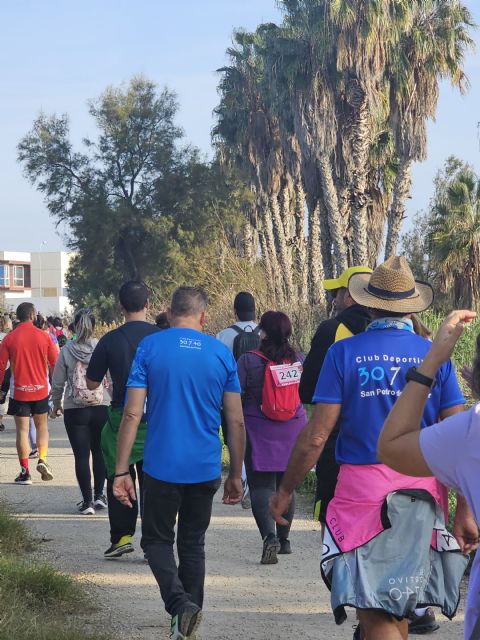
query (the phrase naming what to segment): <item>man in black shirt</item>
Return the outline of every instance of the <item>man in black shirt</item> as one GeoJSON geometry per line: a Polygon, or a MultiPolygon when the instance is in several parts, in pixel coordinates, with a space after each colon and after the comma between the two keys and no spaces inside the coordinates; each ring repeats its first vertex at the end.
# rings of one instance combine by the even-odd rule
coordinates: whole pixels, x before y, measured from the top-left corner
{"type": "MultiPolygon", "coordinates": [[[[125,506],[115,499],[112,490],[115,467],[118,431],[122,417],[126,393],[126,384],[137,347],[143,338],[159,330],[157,326],[146,322],[146,316],[148,305],[148,290],[144,282],[130,281],[122,285],[119,292],[119,302],[126,322],[122,326],[107,333],[100,340],[91,357],[87,372],[87,387],[92,390],[98,387],[108,372],[112,381],[112,401],[109,409],[108,420],[102,432],[102,448],[107,471],[107,490],[110,526],[111,545],[104,553],[105,558],[116,558],[133,551],[132,538],[135,532],[138,510],[138,502],[131,508],[125,506]]],[[[146,432],[146,423],[141,421],[132,451],[129,470],[134,483],[137,476],[140,490],[140,504],[142,499],[143,472],[142,468],[144,443],[146,432]]]]}
{"type": "MultiPolygon", "coordinates": [[[[301,402],[311,405],[317,382],[327,351],[334,342],[363,332],[371,319],[367,309],[355,303],[348,293],[348,281],[353,273],[372,273],[368,267],[351,267],[345,271],[336,279],[324,281],[323,286],[333,296],[336,316],[320,324],[311,342],[311,348],[304,362],[299,391],[301,402]]],[[[317,464],[317,485],[314,515],[322,524],[322,530],[325,523],[326,511],[328,504],[334,495],[339,469],[335,455],[336,442],[339,430],[335,427],[328,440],[317,464]]]]}

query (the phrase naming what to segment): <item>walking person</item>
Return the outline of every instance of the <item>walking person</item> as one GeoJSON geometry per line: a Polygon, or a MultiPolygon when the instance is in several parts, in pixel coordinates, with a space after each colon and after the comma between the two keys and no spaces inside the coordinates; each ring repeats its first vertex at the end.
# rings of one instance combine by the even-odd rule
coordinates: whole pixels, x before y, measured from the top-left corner
{"type": "MultiPolygon", "coordinates": [[[[448,512],[448,495],[445,487],[432,477],[413,478],[388,469],[377,457],[377,445],[380,432],[387,415],[408,381],[422,378],[415,368],[421,364],[430,347],[430,342],[414,333],[410,314],[427,309],[433,302],[433,289],[426,283],[416,282],[404,257],[392,257],[370,274],[354,274],[349,281],[349,293],[356,302],[371,309],[373,320],[365,332],[334,344],[327,353],[313,398],[316,405],[310,422],[299,436],[280,487],[271,503],[271,513],[279,524],[285,524],[282,514],[286,511],[294,488],[319,457],[332,430],[338,422],[337,461],[341,466],[334,497],[328,507],[321,565],[323,578],[331,591],[332,610],[337,614],[346,606],[356,607],[361,627],[361,640],[403,640],[408,637],[408,619],[416,607],[439,606],[447,617],[453,617],[457,609],[460,582],[468,561],[455,541],[445,528],[444,514],[448,512]]],[[[458,385],[452,363],[448,361],[439,372],[436,385],[431,389],[422,419],[423,428],[463,411],[464,400],[458,385]]],[[[471,516],[462,496],[458,496],[456,519],[456,534],[471,527],[471,516]]]]}
{"type": "Polygon", "coordinates": [[[75,473],[83,499],[78,505],[78,511],[84,515],[95,514],[95,509],[103,509],[107,507],[107,500],[104,493],[105,475],[105,466],[101,449],[101,432],[107,420],[107,410],[110,400],[107,390],[101,385],[94,391],[88,390],[86,384],[86,371],[94,349],[98,342],[93,336],[95,325],[95,317],[89,309],[80,309],[75,313],[74,320],[76,338],[63,347],[56,363],[52,380],[52,416],[63,414],[65,426],[75,460],[75,473]],[[92,489],[90,458],[92,462],[94,485],[92,489]]]}
{"type": "MultiPolygon", "coordinates": [[[[9,382],[4,386],[0,389],[0,432],[5,431],[5,426],[3,420],[6,413],[6,400],[8,392],[9,382]]],[[[6,315],[0,313],[0,344],[6,336],[11,328],[11,322],[8,324],[6,315]]]]}
{"type": "Polygon", "coordinates": [[[221,482],[221,443],[219,435],[220,411],[222,405],[228,425],[228,445],[230,456],[230,472],[225,482],[223,501],[227,504],[237,504],[242,497],[241,468],[244,454],[245,436],[236,363],[230,351],[216,339],[203,333],[207,301],[203,290],[192,287],[181,287],[174,292],[169,313],[171,328],[146,338],[139,344],[128,382],[128,398],[120,428],[114,494],[128,508],[136,503],[136,495],[132,479],[128,471],[130,451],[147,401],[147,434],[144,459],[144,507],[142,527],[142,542],[152,571],[159,586],[166,610],[171,616],[171,640],[193,639],[200,620],[204,594],[205,566],[205,534],[210,522],[213,498],[221,482]],[[173,548],[177,520],[178,567],[175,561],[173,548]]]}
{"type": "Polygon", "coordinates": [[[19,324],[5,337],[0,345],[0,385],[3,381],[6,367],[9,361],[13,379],[10,388],[9,414],[14,416],[16,428],[16,443],[20,466],[20,473],[15,479],[15,484],[30,485],[32,481],[29,469],[29,460],[30,446],[28,437],[30,416],[32,416],[36,427],[39,456],[36,468],[44,481],[53,480],[53,474],[47,460],[49,435],[48,434],[48,409],[49,387],[48,373],[53,371],[58,353],[51,339],[42,331],[33,325],[36,317],[34,304],[26,302],[18,305],[16,313],[19,324]]]}
{"type": "MultiPolygon", "coordinates": [[[[479,533],[477,524],[480,520],[480,493],[478,479],[480,471],[480,415],[478,403],[466,412],[459,413],[438,424],[433,425],[427,429],[422,429],[422,416],[432,386],[441,374],[441,369],[448,361],[466,325],[474,319],[476,314],[469,311],[454,311],[446,319],[437,333],[429,351],[417,370],[418,377],[411,379],[396,402],[386,420],[378,441],[378,456],[381,461],[399,473],[415,476],[427,476],[434,475],[443,483],[461,494],[471,510],[475,519],[471,519],[469,529],[460,522],[455,522],[453,532],[456,536],[463,551],[469,553],[478,547],[479,533]]],[[[466,609],[464,634],[465,640],[475,640],[480,637],[480,554],[477,553],[471,569],[466,609]]],[[[480,397],[480,336],[477,336],[477,352],[471,379],[474,395],[480,397]]]]}
{"type": "MultiPolygon", "coordinates": [[[[256,349],[260,343],[260,330],[256,321],[256,308],[254,296],[249,292],[242,291],[237,294],[234,299],[233,308],[235,323],[224,329],[217,334],[215,337],[228,347],[233,354],[237,362],[243,354],[252,349],[256,349]]],[[[245,464],[242,465],[242,481],[244,491],[241,504],[244,509],[250,509],[251,505],[250,493],[247,480],[245,464]]],[[[222,412],[222,431],[225,443],[228,437],[227,430],[227,424],[222,412]]]]}
{"type": "Polygon", "coordinates": [[[258,350],[252,350],[241,356],[238,362],[238,371],[242,392],[242,401],[247,437],[245,464],[253,514],[263,542],[261,564],[274,564],[278,563],[277,554],[291,554],[289,535],[295,511],[295,499],[294,494],[284,517],[287,523],[277,526],[269,511],[269,501],[279,487],[296,439],[307,422],[306,414],[298,394],[298,388],[304,356],[293,348],[289,341],[292,331],[291,321],[287,315],[281,312],[269,311],[262,315],[259,325],[261,340],[258,350]],[[268,392],[274,390],[276,411],[268,402],[268,392]],[[277,386],[279,379],[273,375],[282,377],[281,385],[277,386]],[[284,410],[282,414],[277,410],[281,405],[284,410]]]}
{"type": "MultiPolygon", "coordinates": [[[[323,287],[331,297],[335,313],[334,317],[324,321],[320,324],[312,340],[310,350],[305,359],[299,387],[300,400],[305,404],[311,404],[320,372],[327,352],[331,345],[338,341],[358,334],[364,331],[371,320],[368,310],[355,302],[348,292],[348,283],[351,276],[356,273],[372,273],[371,268],[364,266],[355,266],[347,269],[338,278],[324,280],[323,287]]],[[[338,425],[332,431],[316,465],[316,490],[314,506],[314,516],[321,524],[323,536],[327,507],[333,497],[340,466],[336,463],[335,452],[339,430],[338,425]]]]}
{"type": "MultiPolygon", "coordinates": [[[[137,281],[128,281],[122,285],[119,291],[119,305],[125,320],[124,324],[102,336],[93,352],[86,372],[88,389],[95,390],[100,386],[108,373],[112,383],[112,399],[107,411],[107,417],[102,432],[101,443],[107,478],[107,496],[109,507],[108,513],[110,526],[110,545],[103,554],[106,559],[114,559],[134,551],[133,542],[138,514],[138,501],[131,510],[113,498],[112,492],[116,461],[118,431],[122,417],[126,394],[126,386],[132,362],[138,345],[143,338],[160,331],[156,326],[147,322],[147,312],[149,304],[148,289],[144,282],[137,281]]],[[[134,484],[138,479],[140,503],[142,505],[143,463],[143,453],[146,430],[146,420],[142,419],[130,456],[129,471],[134,484]]]]}

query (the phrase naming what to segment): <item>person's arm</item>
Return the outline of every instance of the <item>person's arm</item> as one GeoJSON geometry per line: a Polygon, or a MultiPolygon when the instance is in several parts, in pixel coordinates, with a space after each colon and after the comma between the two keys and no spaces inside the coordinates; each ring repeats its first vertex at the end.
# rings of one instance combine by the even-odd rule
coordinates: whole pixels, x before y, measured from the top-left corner
{"type": "MultiPolygon", "coordinates": [[[[430,390],[427,386],[414,382],[409,382],[394,405],[382,429],[377,446],[379,460],[401,474],[415,476],[429,476],[433,475],[426,462],[421,451],[419,440],[421,420],[430,390]],[[404,454],[408,450],[408,457],[404,454]]],[[[475,312],[465,311],[454,311],[449,315],[440,328],[423,362],[418,368],[418,372],[430,378],[434,379],[438,370],[444,362],[448,361],[458,339],[463,331],[464,327],[476,317],[475,312]]]]}
{"type": "Polygon", "coordinates": [[[0,385],[2,384],[4,379],[5,373],[9,359],[9,354],[5,338],[0,344],[0,385]]]}
{"type": "Polygon", "coordinates": [[[57,347],[52,340],[48,339],[47,355],[47,359],[49,368],[50,376],[53,376],[54,368],[55,370],[55,365],[59,355],[59,351],[57,347]]]}
{"type": "Polygon", "coordinates": [[[129,462],[132,448],[136,438],[139,425],[143,415],[147,392],[147,388],[136,388],[128,387],[127,402],[124,411],[118,434],[116,469],[113,487],[113,494],[125,506],[132,507],[132,501],[136,501],[136,494],[134,484],[129,472],[129,462]]]}
{"type": "Polygon", "coordinates": [[[87,388],[90,390],[95,390],[100,386],[108,370],[108,362],[107,351],[105,346],[105,342],[102,337],[92,353],[87,370],[86,377],[87,388]]]}
{"type": "Polygon", "coordinates": [[[227,445],[230,457],[230,465],[229,474],[225,482],[223,501],[226,504],[236,504],[241,501],[243,493],[243,489],[241,480],[242,468],[245,452],[246,435],[240,394],[232,392],[225,392],[223,396],[223,409],[228,428],[227,431],[228,434],[227,445]]]}
{"type": "Polygon", "coordinates": [[[51,384],[51,393],[53,405],[53,413],[56,413],[61,407],[61,402],[65,384],[67,381],[67,369],[63,351],[60,353],[54,368],[51,384]]]}
{"type": "Polygon", "coordinates": [[[322,322],[312,340],[310,350],[304,361],[302,374],[300,382],[299,391],[301,402],[305,404],[311,404],[317,382],[327,351],[334,341],[336,327],[338,327],[338,321],[332,320],[322,322]]]}
{"type": "Polygon", "coordinates": [[[278,524],[288,524],[282,516],[287,510],[294,490],[317,461],[322,452],[330,434],[338,421],[341,410],[341,404],[318,403],[315,407],[310,421],[301,432],[297,440],[289,460],[287,469],[277,492],[270,500],[270,513],[278,524]]]}
{"type": "MultiPolygon", "coordinates": [[[[412,381],[408,383],[392,409],[381,432],[377,447],[379,460],[400,473],[413,476],[429,476],[434,475],[428,465],[420,446],[420,432],[421,420],[430,389],[426,386],[412,381]]],[[[466,325],[477,316],[473,311],[454,311],[449,315],[440,328],[425,359],[418,369],[421,374],[433,379],[441,365],[449,359],[466,325]]],[[[478,545],[478,529],[472,514],[463,496],[457,493],[457,507],[454,524],[454,534],[462,550],[467,553],[478,545]]],[[[442,413],[458,413],[454,406],[442,413]]],[[[439,428],[441,433],[442,424],[430,428],[434,429],[439,428]]]]}

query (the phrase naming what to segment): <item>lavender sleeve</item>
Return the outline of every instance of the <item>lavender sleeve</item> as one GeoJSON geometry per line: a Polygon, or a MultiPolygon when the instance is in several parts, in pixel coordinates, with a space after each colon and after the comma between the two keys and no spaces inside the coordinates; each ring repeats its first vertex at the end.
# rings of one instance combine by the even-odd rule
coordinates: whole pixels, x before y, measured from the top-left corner
{"type": "Polygon", "coordinates": [[[433,474],[445,485],[465,495],[465,478],[469,475],[467,467],[469,466],[468,453],[468,441],[472,417],[476,413],[472,410],[456,414],[435,425],[422,429],[419,436],[421,450],[427,464],[433,474]]]}

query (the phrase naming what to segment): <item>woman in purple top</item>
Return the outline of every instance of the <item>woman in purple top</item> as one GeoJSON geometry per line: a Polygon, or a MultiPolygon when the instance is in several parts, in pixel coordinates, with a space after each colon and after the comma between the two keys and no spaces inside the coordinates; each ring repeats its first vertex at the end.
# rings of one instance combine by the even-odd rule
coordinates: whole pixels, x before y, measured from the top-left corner
{"type": "Polygon", "coordinates": [[[277,525],[269,513],[269,498],[274,495],[286,469],[289,457],[298,435],[307,422],[306,413],[299,399],[295,415],[287,421],[278,421],[267,418],[261,410],[263,387],[267,360],[280,364],[287,363],[303,362],[304,356],[294,350],[289,341],[292,331],[290,319],[282,312],[268,311],[262,317],[259,325],[260,329],[261,343],[258,350],[263,356],[248,352],[240,357],[238,363],[238,371],[242,392],[242,399],[247,438],[245,463],[253,513],[263,542],[262,564],[274,564],[278,562],[277,553],[285,554],[292,553],[288,537],[295,510],[294,498],[284,516],[289,525],[277,525]]]}
{"type": "MultiPolygon", "coordinates": [[[[480,501],[480,402],[464,413],[459,413],[425,429],[420,430],[420,422],[424,407],[440,366],[449,359],[465,326],[475,318],[476,314],[469,311],[453,311],[440,328],[427,355],[406,386],[386,421],[378,442],[378,455],[381,461],[400,473],[416,476],[434,475],[444,484],[457,491],[458,503],[453,529],[453,533],[463,552],[468,553],[477,548],[479,543],[480,501]]],[[[477,552],[471,572],[465,619],[464,640],[478,640],[480,636],[480,553],[477,552]]],[[[477,356],[471,376],[472,390],[480,397],[480,335],[477,340],[477,356]]]]}

